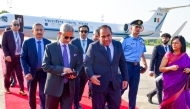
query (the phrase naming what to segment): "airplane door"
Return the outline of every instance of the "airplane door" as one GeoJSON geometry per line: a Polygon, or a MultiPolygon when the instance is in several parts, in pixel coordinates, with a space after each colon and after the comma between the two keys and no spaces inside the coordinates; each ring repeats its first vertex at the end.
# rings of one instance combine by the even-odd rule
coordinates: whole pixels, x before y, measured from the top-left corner
{"type": "Polygon", "coordinates": [[[19,31],[22,32],[23,32],[24,22],[23,15],[15,15],[15,20],[16,20],[20,23],[20,27],[19,31]]]}

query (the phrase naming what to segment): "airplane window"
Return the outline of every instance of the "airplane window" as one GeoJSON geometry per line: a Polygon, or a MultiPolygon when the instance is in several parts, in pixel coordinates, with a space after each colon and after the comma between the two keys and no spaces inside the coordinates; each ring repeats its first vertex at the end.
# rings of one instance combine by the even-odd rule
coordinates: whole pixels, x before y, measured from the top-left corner
{"type": "Polygon", "coordinates": [[[7,17],[5,16],[1,16],[0,19],[1,21],[6,22],[8,21],[7,17]]]}

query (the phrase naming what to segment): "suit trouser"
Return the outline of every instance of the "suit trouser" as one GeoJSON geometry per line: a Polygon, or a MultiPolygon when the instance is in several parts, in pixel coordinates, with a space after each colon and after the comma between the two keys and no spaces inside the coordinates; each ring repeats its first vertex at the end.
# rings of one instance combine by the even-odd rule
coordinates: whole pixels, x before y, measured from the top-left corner
{"type": "MultiPolygon", "coordinates": [[[[152,98],[156,93],[157,95],[157,96],[159,104],[163,103],[162,102],[162,96],[163,84],[163,80],[162,79],[157,82],[156,83],[156,88],[152,91],[149,93],[147,94],[150,95],[152,98]]],[[[160,75],[156,75],[155,73],[155,78],[159,76],[160,75]]]]}
{"type": "Polygon", "coordinates": [[[72,104],[74,97],[75,96],[70,96],[69,89],[69,82],[65,83],[67,84],[64,84],[63,92],[61,96],[59,97],[54,96],[50,95],[47,95],[46,93],[46,99],[45,106],[46,108],[44,109],[58,109],[59,104],[60,102],[60,109],[72,109],[72,104]]]}
{"type": "Polygon", "coordinates": [[[104,109],[105,107],[106,101],[108,104],[108,108],[111,109],[119,109],[121,104],[121,94],[120,89],[116,90],[114,90],[112,82],[110,82],[107,88],[104,92],[97,92],[92,90],[92,109],[104,109]]]}
{"type": "Polygon", "coordinates": [[[79,85],[80,83],[79,92],[79,101],[81,101],[84,90],[86,84],[88,80],[87,74],[86,73],[84,68],[83,66],[79,74],[79,85]]]}
{"type": "Polygon", "coordinates": [[[75,79],[75,89],[74,102],[74,108],[77,109],[79,108],[79,93],[80,85],[79,81],[79,77],[78,75],[75,79]]]}
{"type": "MultiPolygon", "coordinates": [[[[130,63],[127,63],[128,70],[129,80],[129,85],[128,83],[129,89],[128,97],[129,99],[129,109],[135,109],[136,105],[136,100],[138,89],[139,82],[140,78],[140,66],[139,64],[135,65],[130,63]]],[[[125,89],[120,93],[124,93],[124,90],[127,90],[125,89]]]]}
{"type": "Polygon", "coordinates": [[[85,72],[85,70],[83,66],[81,70],[79,73],[79,74],[75,80],[75,90],[74,101],[75,109],[78,109],[79,107],[79,101],[81,101],[85,86],[88,80],[88,78],[85,72]]]}
{"type": "Polygon", "coordinates": [[[42,70],[41,71],[37,71],[35,77],[33,77],[33,80],[31,80],[27,81],[27,85],[29,93],[29,98],[28,96],[29,101],[30,109],[36,109],[36,95],[37,83],[39,83],[39,91],[40,105],[40,109],[45,109],[45,97],[44,90],[46,79],[47,73],[42,70]]]}
{"type": "Polygon", "coordinates": [[[17,77],[20,87],[20,90],[24,90],[24,82],[22,70],[20,62],[20,57],[16,57],[12,59],[12,62],[8,62],[5,60],[6,69],[4,81],[4,87],[8,89],[9,89],[10,85],[10,78],[12,74],[13,70],[15,70],[17,77]]]}

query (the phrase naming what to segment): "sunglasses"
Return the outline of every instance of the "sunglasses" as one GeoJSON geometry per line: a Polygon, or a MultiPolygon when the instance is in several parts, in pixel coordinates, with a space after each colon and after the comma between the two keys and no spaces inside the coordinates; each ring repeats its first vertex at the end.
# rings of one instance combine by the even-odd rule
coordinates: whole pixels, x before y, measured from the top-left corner
{"type": "Polygon", "coordinates": [[[18,24],[12,24],[15,26],[21,26],[18,24]]]}
{"type": "Polygon", "coordinates": [[[65,39],[69,39],[69,37],[71,41],[74,37],[64,36],[65,39]]]}
{"type": "Polygon", "coordinates": [[[79,31],[82,33],[84,33],[82,32],[87,33],[89,31],[86,30],[82,31],[84,30],[79,31]]]}

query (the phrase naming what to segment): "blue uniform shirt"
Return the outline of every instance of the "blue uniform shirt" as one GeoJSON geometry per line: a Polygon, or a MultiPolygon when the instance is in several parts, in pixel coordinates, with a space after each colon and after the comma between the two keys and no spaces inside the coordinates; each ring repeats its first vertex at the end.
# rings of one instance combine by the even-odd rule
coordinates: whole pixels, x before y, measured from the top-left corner
{"type": "Polygon", "coordinates": [[[121,43],[122,43],[122,48],[123,48],[126,61],[133,62],[140,62],[141,57],[144,52],[146,52],[146,47],[144,41],[141,37],[138,37],[137,40],[134,36],[130,35],[128,36],[127,37],[123,39],[121,43]]]}

